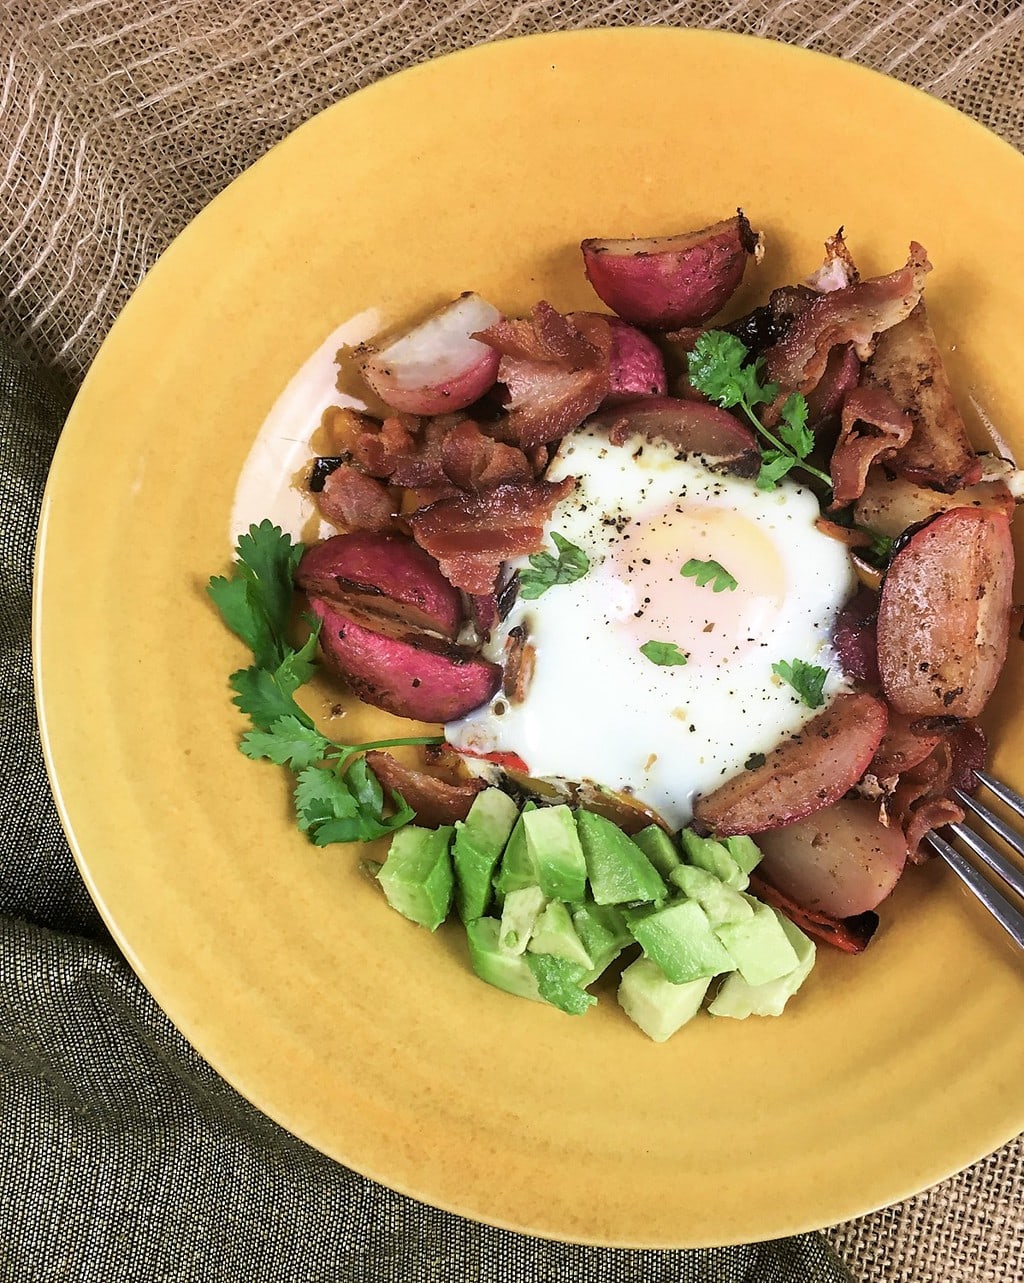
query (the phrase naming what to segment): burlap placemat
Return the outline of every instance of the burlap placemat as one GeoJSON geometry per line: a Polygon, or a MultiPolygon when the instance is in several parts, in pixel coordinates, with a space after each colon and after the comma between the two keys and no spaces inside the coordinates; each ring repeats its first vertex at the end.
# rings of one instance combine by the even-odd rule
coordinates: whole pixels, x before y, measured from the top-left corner
{"type": "MultiPolygon", "coordinates": [[[[0,314],[0,331],[40,359],[78,377],[88,366],[111,323],[151,263],[179,230],[230,180],[299,123],[344,94],[412,63],[481,41],[536,31],[600,25],[663,24],[711,27],[763,35],[850,58],[925,88],[980,120],[1024,149],[1024,7],[987,0],[779,0],[763,5],[730,0],[668,4],[590,0],[416,4],[412,1],[309,3],[288,0],[93,0],[61,8],[46,0],[9,0],[0,7],[0,278],[6,303],[0,314]]],[[[1024,1144],[1018,1140],[962,1175],[900,1205],[830,1230],[829,1239],[864,1283],[1018,1283],[1024,1276],[1024,1144]]]]}

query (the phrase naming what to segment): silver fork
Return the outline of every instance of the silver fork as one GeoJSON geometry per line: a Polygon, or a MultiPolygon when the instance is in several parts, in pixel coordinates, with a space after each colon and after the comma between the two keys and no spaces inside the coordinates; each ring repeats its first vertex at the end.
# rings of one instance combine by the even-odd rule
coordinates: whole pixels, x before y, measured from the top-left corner
{"type": "MultiPolygon", "coordinates": [[[[930,832],[925,839],[985,906],[1020,947],[1024,949],[1024,913],[938,832],[930,832]]],[[[944,832],[958,838],[994,873],[1019,896],[1024,897],[1024,874],[1022,870],[962,822],[945,826],[944,832]]],[[[957,799],[971,815],[984,823],[1016,852],[1024,857],[1024,838],[994,812],[971,796],[957,789],[955,793],[957,799]]],[[[985,772],[977,771],[977,780],[1024,821],[1024,797],[985,772]]]]}

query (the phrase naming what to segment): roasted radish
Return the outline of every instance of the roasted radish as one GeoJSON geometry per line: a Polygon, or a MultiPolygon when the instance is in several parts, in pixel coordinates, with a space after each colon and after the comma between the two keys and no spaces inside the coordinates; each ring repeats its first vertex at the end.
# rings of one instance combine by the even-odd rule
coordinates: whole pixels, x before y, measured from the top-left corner
{"type": "Polygon", "coordinates": [[[605,404],[616,404],[643,396],[661,396],[667,393],[667,379],[664,359],[658,346],[640,330],[616,317],[604,317],[611,327],[611,342],[609,374],[609,391],[605,404]]]}
{"type": "Polygon", "coordinates": [[[949,494],[897,477],[891,478],[878,471],[869,475],[865,488],[854,509],[854,518],[857,524],[889,537],[897,537],[910,527],[921,523],[943,511],[958,507],[976,507],[1000,511],[1011,517],[1016,503],[1005,481],[1001,479],[985,479],[949,494]]]}
{"type": "Polygon", "coordinates": [[[391,636],[375,631],[318,597],[310,599],[314,611],[321,622],[320,643],[328,664],[342,676],[360,699],[397,715],[429,722],[444,722],[457,719],[490,699],[501,685],[502,669],[464,648],[421,633],[391,636]]]}
{"type": "Polygon", "coordinates": [[[792,823],[833,804],[862,777],[885,731],[887,714],[884,702],[868,694],[846,694],[837,696],[833,703],[801,730],[774,749],[759,767],[741,772],[712,793],[697,799],[693,817],[702,830],[718,836],[756,834],[792,823]]]}
{"type": "Polygon", "coordinates": [[[907,845],[899,828],[885,826],[879,821],[878,804],[862,799],[844,799],[793,824],[761,834],[757,842],[764,855],[757,871],[786,895],[804,907],[845,919],[874,908],[894,889],[907,861],[907,845]]]}
{"type": "Polygon", "coordinates": [[[591,426],[607,429],[613,444],[620,444],[634,434],[665,442],[682,453],[701,456],[712,466],[722,467],[742,475],[753,475],[759,467],[760,454],[752,433],[726,410],[699,401],[669,397],[644,397],[603,409],[589,421],[591,426]]]}
{"type": "Polygon", "coordinates": [[[886,697],[894,710],[918,717],[933,716],[975,717],[979,715],[994,689],[1007,653],[1014,557],[1008,518],[1003,512],[976,508],[957,508],[941,514],[911,537],[893,558],[882,588],[877,629],[879,666],[886,697]]]}
{"type": "Polygon", "coordinates": [[[622,318],[634,324],[665,329],[701,324],[724,307],[741,282],[748,257],[760,251],[760,239],[741,212],[733,217],[703,229],[681,235],[652,239],[586,239],[581,244],[586,274],[598,296],[622,318]]]}
{"type": "Polygon", "coordinates": [[[406,413],[418,415],[437,415],[461,410],[479,399],[496,381],[499,360],[497,352],[471,335],[496,323],[502,317],[500,312],[476,293],[465,293],[434,312],[416,326],[378,347],[368,347],[361,368],[367,383],[387,405],[406,413]]]}

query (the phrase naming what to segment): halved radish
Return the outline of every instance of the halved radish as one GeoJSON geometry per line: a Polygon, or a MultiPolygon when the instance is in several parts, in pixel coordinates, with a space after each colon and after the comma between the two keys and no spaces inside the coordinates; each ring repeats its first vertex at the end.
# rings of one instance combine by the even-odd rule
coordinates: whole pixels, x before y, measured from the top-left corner
{"type": "Polygon", "coordinates": [[[797,822],[759,835],[758,844],[764,855],[757,871],[799,905],[844,919],[875,908],[892,891],[904,868],[908,854],[906,840],[898,826],[886,827],[879,820],[877,803],[850,797],[797,822]]]}
{"type": "Polygon", "coordinates": [[[741,475],[755,475],[760,462],[760,454],[753,433],[726,410],[703,402],[664,396],[647,396],[603,408],[588,421],[591,426],[609,430],[611,443],[619,446],[634,433],[667,443],[681,453],[699,455],[718,466],[741,475]]]}
{"type": "Polygon", "coordinates": [[[479,399],[496,381],[500,354],[472,335],[500,321],[502,313],[479,295],[468,291],[431,314],[416,326],[379,347],[368,346],[361,368],[367,383],[386,404],[398,411],[419,415],[435,415],[461,410],[479,399]]]}
{"type": "Polygon", "coordinates": [[[585,239],[581,244],[586,274],[598,296],[622,318],[636,324],[667,329],[701,324],[722,308],[740,284],[748,256],[760,253],[760,239],[741,212],[733,217],[697,231],[655,239],[585,239]]]}
{"type": "MultiPolygon", "coordinates": [[[[640,396],[664,396],[667,392],[667,377],[663,355],[657,345],[644,333],[616,316],[601,315],[601,319],[607,322],[611,329],[611,344],[608,379],[610,390],[604,401],[605,405],[617,404],[640,396]]],[[[575,320],[582,316],[599,315],[590,313],[572,313],[569,318],[575,320]]]]}

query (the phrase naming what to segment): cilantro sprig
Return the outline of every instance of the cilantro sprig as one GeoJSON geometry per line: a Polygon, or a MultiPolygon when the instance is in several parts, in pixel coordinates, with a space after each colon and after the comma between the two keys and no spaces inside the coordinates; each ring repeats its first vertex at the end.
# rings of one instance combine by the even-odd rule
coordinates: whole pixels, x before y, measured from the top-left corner
{"type": "Polygon", "coordinates": [[[796,658],[792,662],[780,661],[772,664],[772,671],[794,690],[806,706],[813,709],[822,706],[824,702],[823,687],[828,674],[828,670],[796,658]]]}
{"type": "Polygon", "coordinates": [[[346,745],[323,736],[293,696],[315,674],[319,620],[306,616],[311,632],[299,647],[291,645],[290,630],[294,592],[294,575],[304,549],[267,518],[239,538],[230,576],[212,576],[207,590],[227,626],[251,649],[254,663],[231,674],[229,683],[234,693],[233,703],[250,719],[252,728],[242,736],[239,747],[244,756],[289,767],[298,776],[293,795],[298,826],[317,846],[335,842],[368,841],[398,829],[414,818],[414,813],[398,792],[391,791],[386,802],[384,791],[364,756],[368,750],[442,742],[439,736],[420,736],[346,745]],[[389,805],[393,813],[385,817],[385,805],[389,805]]]}
{"type": "Polygon", "coordinates": [[[719,593],[726,590],[733,591],[738,587],[738,581],[716,560],[700,560],[691,558],[682,567],[680,571],[681,576],[694,578],[698,587],[704,587],[711,583],[713,593],[719,593]]]}
{"type": "Polygon", "coordinates": [[[762,451],[762,462],[757,481],[758,488],[770,490],[792,469],[799,468],[832,487],[830,475],[805,462],[813,449],[814,436],[807,427],[807,403],[802,394],[795,392],[789,395],[781,407],[780,418],[774,432],[765,427],[756,413],[757,406],[775,402],[780,390],[778,383],[762,383],[763,357],[750,363],[748,349],[736,336],[724,331],[713,330],[702,333],[688,357],[690,383],[699,391],[727,410],[737,406],[771,448],[762,451]]]}
{"type": "Polygon", "coordinates": [[[519,595],[525,599],[536,599],[553,586],[572,583],[586,575],[590,567],[589,559],[581,549],[559,534],[552,531],[551,537],[557,550],[557,558],[546,552],[529,556],[530,568],[519,573],[519,595]]]}
{"type": "Polygon", "coordinates": [[[640,651],[645,657],[653,663],[660,666],[684,666],[687,662],[688,656],[675,643],[652,640],[641,646],[640,651]]]}

